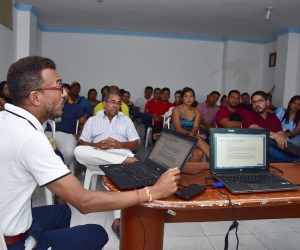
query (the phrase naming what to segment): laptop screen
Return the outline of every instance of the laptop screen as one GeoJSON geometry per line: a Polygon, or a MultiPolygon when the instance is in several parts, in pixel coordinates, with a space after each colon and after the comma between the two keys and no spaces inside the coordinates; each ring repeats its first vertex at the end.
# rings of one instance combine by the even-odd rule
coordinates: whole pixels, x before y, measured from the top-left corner
{"type": "Polygon", "coordinates": [[[177,167],[180,169],[183,167],[197,144],[198,140],[197,138],[180,133],[168,129],[164,129],[161,134],[155,145],[145,161],[148,166],[155,165],[155,167],[159,166],[163,166],[165,168],[173,168],[177,167]]]}
{"type": "Polygon", "coordinates": [[[265,171],[269,169],[269,131],[261,129],[212,129],[210,132],[210,153],[211,157],[210,161],[211,165],[211,172],[240,172],[265,171]]]}

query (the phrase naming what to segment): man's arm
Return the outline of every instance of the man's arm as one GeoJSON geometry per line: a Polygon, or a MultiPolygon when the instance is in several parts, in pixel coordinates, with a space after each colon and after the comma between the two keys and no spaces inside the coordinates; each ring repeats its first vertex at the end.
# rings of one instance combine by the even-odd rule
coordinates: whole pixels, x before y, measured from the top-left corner
{"type": "Polygon", "coordinates": [[[152,115],[154,122],[163,122],[163,118],[162,115],[156,114],[154,114],[152,115]]]}
{"type": "Polygon", "coordinates": [[[242,126],[242,122],[234,121],[230,121],[229,118],[222,118],[224,119],[220,120],[220,125],[221,123],[222,127],[227,128],[240,128],[242,126]]]}
{"type": "MultiPolygon", "coordinates": [[[[137,204],[138,201],[143,202],[147,201],[148,197],[146,193],[145,189],[141,189],[132,191],[120,192],[92,191],[84,189],[81,183],[71,174],[69,174],[45,186],[54,193],[72,205],[82,213],[85,214],[93,212],[107,211],[125,208],[137,204]]],[[[154,186],[149,187],[151,195],[154,200],[168,197],[177,191],[177,185],[180,177],[179,175],[180,171],[176,168],[174,169],[170,169],[161,176],[154,186]]]]}

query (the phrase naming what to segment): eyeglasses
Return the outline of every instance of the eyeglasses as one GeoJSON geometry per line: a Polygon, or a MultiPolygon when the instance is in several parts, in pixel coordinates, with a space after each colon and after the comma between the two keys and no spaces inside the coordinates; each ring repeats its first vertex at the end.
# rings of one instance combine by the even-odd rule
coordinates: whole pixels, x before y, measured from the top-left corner
{"type": "Polygon", "coordinates": [[[120,106],[121,104],[121,102],[118,102],[111,100],[106,101],[112,105],[115,105],[120,106]]]}
{"type": "Polygon", "coordinates": [[[257,103],[260,104],[264,102],[265,101],[267,100],[261,99],[260,99],[256,101],[252,101],[252,105],[256,105],[257,103]]]}
{"type": "Polygon", "coordinates": [[[60,90],[62,93],[63,95],[64,88],[63,90],[63,85],[59,85],[59,86],[44,88],[37,88],[33,90],[60,90]]]}

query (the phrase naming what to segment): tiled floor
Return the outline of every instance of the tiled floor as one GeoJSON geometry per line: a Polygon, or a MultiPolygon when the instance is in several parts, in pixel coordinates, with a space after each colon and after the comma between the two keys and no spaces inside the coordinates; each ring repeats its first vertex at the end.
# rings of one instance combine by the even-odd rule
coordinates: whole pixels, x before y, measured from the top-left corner
{"type": "MultiPolygon", "coordinates": [[[[300,219],[273,219],[271,220],[239,221],[238,238],[239,236],[239,249],[244,250],[300,250],[300,219]]],[[[189,223],[169,223],[165,225],[164,242],[164,250],[200,250],[220,250],[224,249],[224,238],[232,221],[226,222],[211,222],[189,223]]],[[[72,208],[73,213],[72,217],[71,226],[89,223],[96,223],[104,226],[109,236],[109,241],[103,250],[115,250],[119,249],[119,240],[110,228],[113,220],[113,212],[101,212],[85,215],[80,214],[76,209],[72,208]]],[[[43,188],[38,188],[33,196],[34,206],[45,205],[45,193],[43,188]]],[[[229,238],[229,249],[236,249],[236,238],[234,232],[231,232],[229,238]]],[[[144,160],[146,152],[143,143],[139,150],[138,155],[144,160]]],[[[97,190],[104,190],[101,183],[101,177],[98,177],[97,190]]],[[[80,174],[80,168],[77,168],[76,173],[77,178],[82,181],[80,174]]],[[[148,151],[152,148],[150,147],[148,151]]]]}

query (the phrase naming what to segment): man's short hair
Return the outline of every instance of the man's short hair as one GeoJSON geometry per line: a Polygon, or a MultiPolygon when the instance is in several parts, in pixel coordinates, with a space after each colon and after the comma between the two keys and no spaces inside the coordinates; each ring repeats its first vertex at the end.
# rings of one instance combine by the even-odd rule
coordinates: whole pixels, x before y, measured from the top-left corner
{"type": "Polygon", "coordinates": [[[145,90],[146,92],[149,88],[153,93],[153,87],[149,86],[146,86],[145,90]]]}
{"type": "Polygon", "coordinates": [[[182,90],[177,90],[174,95],[179,94],[181,97],[182,90]]]}
{"type": "Polygon", "coordinates": [[[25,100],[34,89],[41,88],[43,83],[44,83],[44,79],[42,78],[41,71],[45,69],[51,69],[56,70],[56,65],[51,59],[43,57],[37,56],[30,56],[20,59],[11,65],[8,71],[7,78],[7,84],[15,105],[18,106],[23,104],[25,100]]]}
{"type": "Polygon", "coordinates": [[[65,83],[63,83],[63,87],[66,88],[71,91],[71,86],[69,84],[65,83]]]}
{"type": "Polygon", "coordinates": [[[246,95],[248,96],[250,95],[246,92],[245,92],[241,94],[241,98],[242,97],[246,95]]]}
{"type": "Polygon", "coordinates": [[[160,88],[156,88],[155,87],[154,92],[157,90],[161,91],[161,89],[160,88]]]}
{"type": "Polygon", "coordinates": [[[240,92],[237,90],[231,90],[228,94],[228,99],[232,93],[236,93],[240,95],[240,92]]]}
{"type": "Polygon", "coordinates": [[[219,96],[220,98],[220,93],[217,91],[213,91],[208,95],[212,95],[215,94],[219,96]]]}
{"type": "Polygon", "coordinates": [[[165,87],[161,89],[161,92],[168,91],[170,95],[170,89],[166,87],[165,87]]]}
{"type": "Polygon", "coordinates": [[[268,98],[268,100],[272,100],[272,95],[269,93],[266,94],[268,98]]]}
{"type": "Polygon", "coordinates": [[[253,97],[257,95],[263,96],[262,97],[263,99],[268,100],[268,98],[267,94],[263,91],[258,91],[254,92],[251,96],[251,101],[253,97]]]}
{"type": "Polygon", "coordinates": [[[72,82],[70,86],[71,86],[71,88],[76,85],[78,85],[80,89],[81,87],[81,86],[79,82],[75,81],[73,82],[72,82]]]}
{"type": "Polygon", "coordinates": [[[109,98],[109,96],[113,94],[114,95],[118,95],[122,101],[122,97],[120,92],[118,91],[109,91],[105,94],[104,101],[106,101],[107,102],[109,98]]]}

